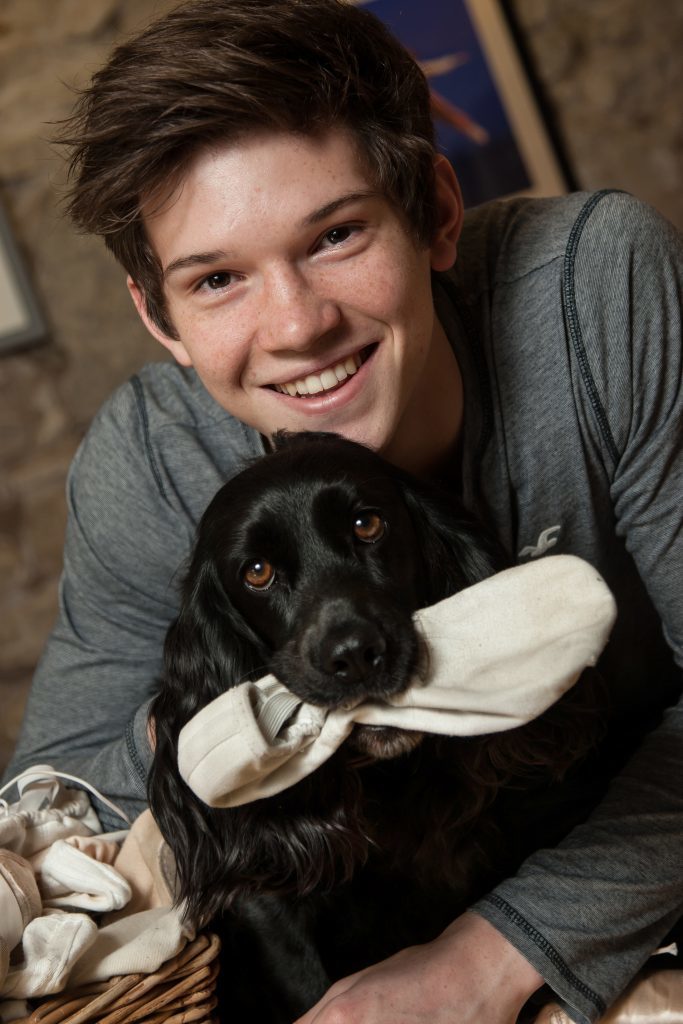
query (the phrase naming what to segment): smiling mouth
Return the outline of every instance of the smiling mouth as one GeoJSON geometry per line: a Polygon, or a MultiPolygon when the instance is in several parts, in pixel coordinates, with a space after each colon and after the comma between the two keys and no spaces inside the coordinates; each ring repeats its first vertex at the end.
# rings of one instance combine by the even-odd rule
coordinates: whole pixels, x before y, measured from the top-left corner
{"type": "Polygon", "coordinates": [[[315,374],[311,374],[287,382],[270,385],[272,389],[291,397],[303,398],[339,389],[352,377],[375,349],[377,344],[373,344],[339,362],[334,363],[315,374]]]}

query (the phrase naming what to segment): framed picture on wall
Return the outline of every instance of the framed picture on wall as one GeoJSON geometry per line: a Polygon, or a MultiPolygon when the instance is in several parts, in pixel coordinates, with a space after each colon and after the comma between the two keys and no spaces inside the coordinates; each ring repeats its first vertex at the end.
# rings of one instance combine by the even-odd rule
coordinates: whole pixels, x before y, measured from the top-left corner
{"type": "Polygon", "coordinates": [[[439,148],[453,162],[467,207],[492,199],[516,195],[558,195],[567,191],[567,181],[540,112],[522,62],[498,0],[389,0],[350,0],[369,9],[386,24],[419,61],[429,81],[439,148]]]}
{"type": "Polygon", "coordinates": [[[4,212],[0,206],[0,354],[27,346],[43,339],[46,333],[45,324],[20,257],[4,212]]]}

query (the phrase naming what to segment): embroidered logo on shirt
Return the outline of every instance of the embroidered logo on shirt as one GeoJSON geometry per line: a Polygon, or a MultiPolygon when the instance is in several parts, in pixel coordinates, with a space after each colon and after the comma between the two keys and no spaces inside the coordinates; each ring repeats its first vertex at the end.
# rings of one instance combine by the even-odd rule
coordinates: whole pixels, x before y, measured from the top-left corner
{"type": "Polygon", "coordinates": [[[561,524],[556,524],[542,531],[535,546],[526,546],[518,553],[518,557],[527,557],[534,558],[543,554],[558,543],[558,534],[561,529],[561,524]]]}

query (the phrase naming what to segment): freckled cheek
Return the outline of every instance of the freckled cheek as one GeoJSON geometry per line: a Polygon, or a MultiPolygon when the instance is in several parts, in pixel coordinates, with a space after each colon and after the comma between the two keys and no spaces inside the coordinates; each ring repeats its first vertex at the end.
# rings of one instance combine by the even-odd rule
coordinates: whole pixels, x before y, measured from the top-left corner
{"type": "Polygon", "coordinates": [[[229,323],[215,311],[214,315],[204,315],[197,317],[187,317],[184,324],[177,324],[181,336],[191,357],[195,368],[207,383],[217,382],[226,385],[239,386],[248,369],[253,348],[251,337],[246,324],[241,322],[239,318],[231,318],[229,323]]]}
{"type": "Polygon", "coordinates": [[[387,259],[379,262],[374,258],[359,262],[355,265],[353,274],[344,283],[344,295],[338,295],[347,305],[383,322],[387,322],[411,310],[414,291],[413,278],[405,268],[387,259]]]}

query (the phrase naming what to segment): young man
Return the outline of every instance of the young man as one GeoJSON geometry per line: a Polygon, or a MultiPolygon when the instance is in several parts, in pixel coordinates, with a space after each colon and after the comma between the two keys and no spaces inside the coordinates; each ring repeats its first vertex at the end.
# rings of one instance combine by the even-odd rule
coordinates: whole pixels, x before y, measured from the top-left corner
{"type": "Polygon", "coordinates": [[[527,997],[546,981],[577,1022],[597,1020],[675,923],[683,907],[680,683],[683,643],[681,250],[674,232],[652,212],[621,193],[493,204],[464,215],[454,172],[434,150],[427,86],[413,61],[368,13],[334,0],[204,0],[182,7],[118,50],[95,77],[71,126],[74,179],[71,210],[78,224],[101,235],[127,270],[130,293],[146,325],[175,361],[147,368],[117,392],[100,413],[75,460],[68,487],[70,513],[59,619],[38,672],[12,771],[43,761],[86,778],[134,814],[143,809],[148,762],[147,703],[158,675],[164,633],[176,610],[176,580],[202,510],[222,481],[263,450],[276,428],[335,430],[377,448],[398,465],[458,489],[520,561],[558,551],[578,554],[597,566],[617,596],[620,618],[601,665],[608,686],[609,726],[591,791],[572,794],[579,806],[596,803],[588,819],[555,848],[542,850],[431,944],[409,950],[336,985],[303,1022],[512,1024],[527,997]]]}

